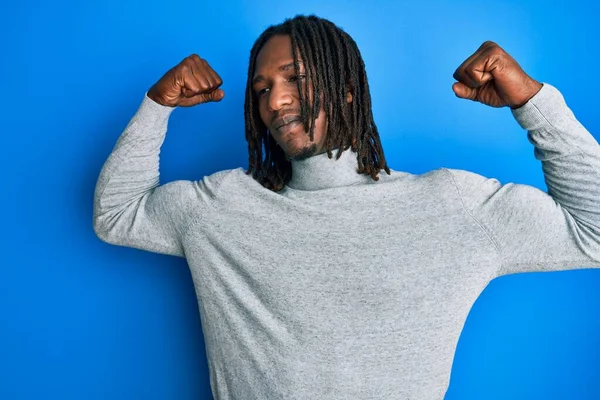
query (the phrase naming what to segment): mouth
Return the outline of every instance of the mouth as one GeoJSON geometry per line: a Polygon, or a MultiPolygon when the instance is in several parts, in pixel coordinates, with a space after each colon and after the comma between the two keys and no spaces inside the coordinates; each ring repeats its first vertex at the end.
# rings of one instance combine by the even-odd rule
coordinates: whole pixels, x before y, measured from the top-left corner
{"type": "Polygon", "coordinates": [[[276,120],[274,124],[273,124],[276,131],[285,130],[281,128],[291,128],[297,125],[297,124],[301,122],[301,120],[299,116],[295,115],[290,115],[292,116],[286,116],[276,120]]]}
{"type": "Polygon", "coordinates": [[[298,129],[303,127],[302,126],[302,122],[300,120],[296,120],[284,125],[277,129],[278,134],[283,135],[285,135],[299,133],[303,132],[303,129],[298,129]]]}

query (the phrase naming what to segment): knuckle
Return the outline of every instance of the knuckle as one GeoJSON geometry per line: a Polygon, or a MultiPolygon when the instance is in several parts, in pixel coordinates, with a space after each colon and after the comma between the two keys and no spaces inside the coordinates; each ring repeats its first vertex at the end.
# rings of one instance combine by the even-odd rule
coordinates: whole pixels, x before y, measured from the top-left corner
{"type": "Polygon", "coordinates": [[[191,68],[192,64],[189,59],[185,59],[181,64],[181,70],[184,71],[189,71],[191,68]]]}
{"type": "Polygon", "coordinates": [[[186,86],[192,89],[197,90],[199,86],[196,80],[192,77],[194,76],[188,75],[186,81],[186,86]]]}
{"type": "Polygon", "coordinates": [[[505,52],[500,46],[496,45],[490,49],[490,53],[496,55],[504,54],[505,52]]]}
{"type": "Polygon", "coordinates": [[[493,48],[489,48],[486,52],[486,56],[488,57],[501,58],[503,57],[505,53],[504,50],[499,47],[491,47],[493,48]]]}
{"type": "Polygon", "coordinates": [[[211,89],[211,87],[210,83],[206,82],[200,82],[199,87],[200,85],[201,90],[206,91],[211,89]]]}
{"type": "Polygon", "coordinates": [[[185,76],[189,74],[191,70],[190,66],[187,64],[185,63],[181,65],[180,70],[182,74],[183,75],[185,76]]]}
{"type": "Polygon", "coordinates": [[[486,47],[487,52],[495,54],[503,52],[503,50],[498,44],[494,42],[488,41],[489,45],[488,43],[487,49],[486,47]]]}

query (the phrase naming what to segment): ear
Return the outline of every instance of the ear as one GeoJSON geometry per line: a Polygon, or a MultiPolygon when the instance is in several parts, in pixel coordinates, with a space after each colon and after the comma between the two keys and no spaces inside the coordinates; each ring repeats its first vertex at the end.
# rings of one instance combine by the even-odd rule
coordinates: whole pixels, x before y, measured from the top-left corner
{"type": "Polygon", "coordinates": [[[346,101],[347,103],[351,103],[353,99],[353,95],[354,89],[352,84],[347,84],[346,87],[346,101]]]}
{"type": "Polygon", "coordinates": [[[346,101],[347,103],[351,103],[353,99],[353,96],[351,92],[349,91],[347,91],[346,96],[346,101]]]}

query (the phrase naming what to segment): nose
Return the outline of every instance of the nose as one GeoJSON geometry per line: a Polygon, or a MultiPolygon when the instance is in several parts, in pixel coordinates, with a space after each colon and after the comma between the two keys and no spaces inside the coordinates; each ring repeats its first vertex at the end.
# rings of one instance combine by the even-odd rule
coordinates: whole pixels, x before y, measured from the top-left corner
{"type": "Polygon", "coordinates": [[[269,92],[268,107],[271,112],[280,110],[284,107],[292,104],[293,100],[291,93],[283,87],[277,85],[273,85],[269,92]]]}

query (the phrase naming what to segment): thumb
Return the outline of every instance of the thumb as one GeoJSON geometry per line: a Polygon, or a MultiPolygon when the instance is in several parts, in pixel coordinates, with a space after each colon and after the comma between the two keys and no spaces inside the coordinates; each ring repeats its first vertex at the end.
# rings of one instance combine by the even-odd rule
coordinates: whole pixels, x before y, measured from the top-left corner
{"type": "Polygon", "coordinates": [[[224,91],[221,89],[217,89],[210,93],[208,101],[219,101],[223,99],[224,97],[224,91]]]}
{"type": "Polygon", "coordinates": [[[457,97],[465,99],[474,100],[476,99],[477,92],[477,88],[471,88],[461,82],[456,82],[452,85],[452,89],[457,97]]]}

